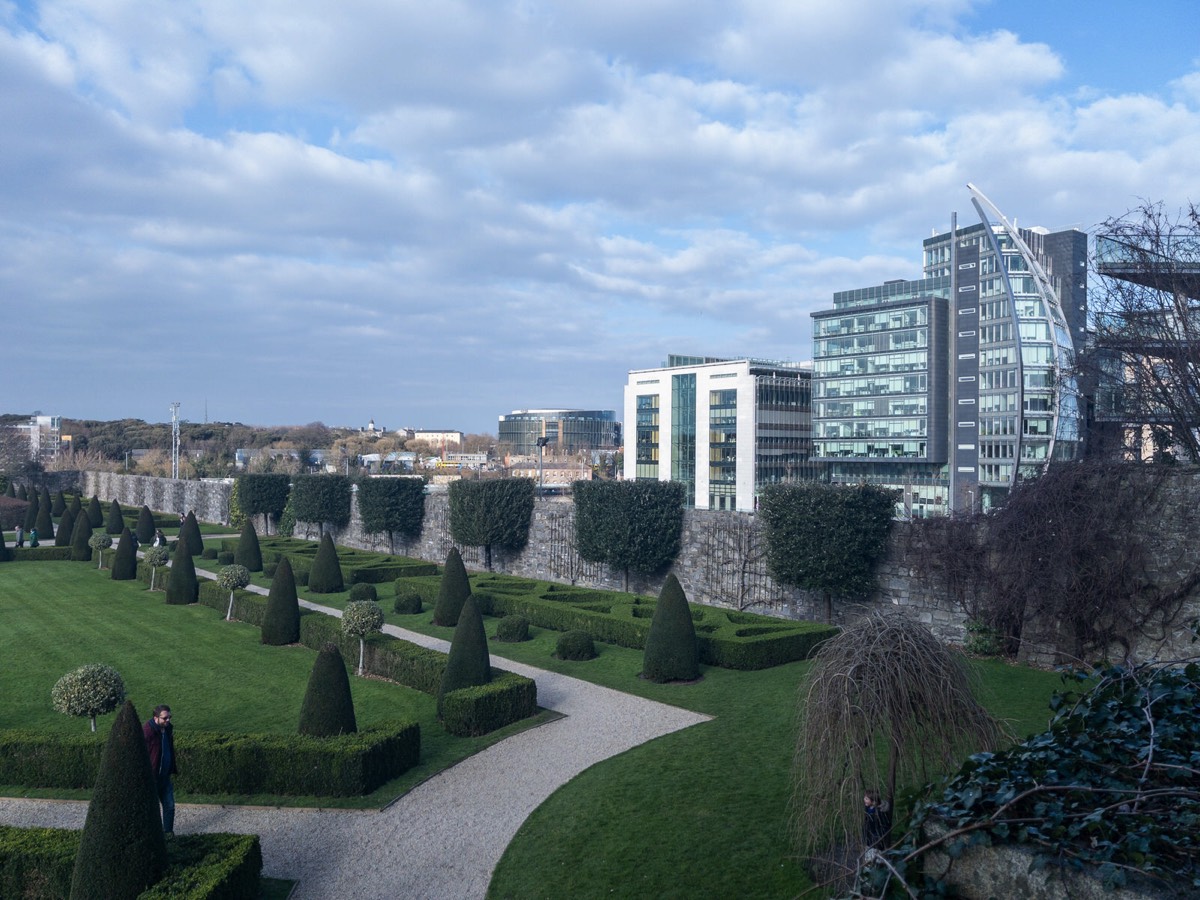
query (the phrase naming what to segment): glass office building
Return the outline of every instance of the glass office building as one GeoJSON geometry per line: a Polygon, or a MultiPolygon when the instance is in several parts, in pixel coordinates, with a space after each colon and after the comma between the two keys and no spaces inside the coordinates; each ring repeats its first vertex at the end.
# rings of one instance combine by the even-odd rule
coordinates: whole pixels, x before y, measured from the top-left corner
{"type": "Polygon", "coordinates": [[[583,450],[614,450],[621,445],[621,430],[614,410],[528,409],[499,416],[498,439],[500,443],[510,445],[515,455],[538,455],[538,438],[547,438],[546,449],[552,452],[574,453],[583,450]]]}

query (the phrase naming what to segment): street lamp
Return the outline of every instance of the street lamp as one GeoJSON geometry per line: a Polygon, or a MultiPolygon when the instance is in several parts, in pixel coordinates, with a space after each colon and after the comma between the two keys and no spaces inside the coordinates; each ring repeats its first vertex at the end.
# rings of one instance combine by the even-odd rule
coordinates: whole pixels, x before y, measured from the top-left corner
{"type": "Polygon", "coordinates": [[[539,485],[538,492],[540,496],[544,491],[543,462],[543,454],[545,446],[548,444],[549,440],[546,436],[537,437],[536,443],[538,448],[538,479],[539,485]]]}

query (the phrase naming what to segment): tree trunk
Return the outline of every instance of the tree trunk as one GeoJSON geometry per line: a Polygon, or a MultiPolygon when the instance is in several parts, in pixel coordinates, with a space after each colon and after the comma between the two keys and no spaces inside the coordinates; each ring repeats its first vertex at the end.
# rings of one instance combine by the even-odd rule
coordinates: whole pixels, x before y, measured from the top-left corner
{"type": "Polygon", "coordinates": [[[364,663],[365,639],[360,635],[360,656],[357,675],[361,677],[363,675],[364,663]]]}
{"type": "Polygon", "coordinates": [[[228,609],[227,610],[226,621],[231,621],[232,615],[232,611],[234,600],[234,592],[232,589],[230,592],[228,609]]]}

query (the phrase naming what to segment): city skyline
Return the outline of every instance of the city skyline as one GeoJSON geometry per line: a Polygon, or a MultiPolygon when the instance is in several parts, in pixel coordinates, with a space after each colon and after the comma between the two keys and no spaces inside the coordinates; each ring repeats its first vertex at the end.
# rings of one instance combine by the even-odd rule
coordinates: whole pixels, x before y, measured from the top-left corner
{"type": "Polygon", "coordinates": [[[858,0],[827,9],[787,2],[607,4],[602,10],[535,3],[414,7],[364,2],[347,11],[306,3],[244,7],[212,1],[133,8],[95,1],[13,3],[0,10],[0,95],[8,126],[0,140],[0,293],[5,299],[8,410],[83,419],[169,421],[172,401],[188,421],[434,427],[495,434],[498,415],[521,408],[619,409],[628,371],[661,365],[669,353],[811,359],[811,311],[829,307],[833,292],[921,274],[917,239],[972,217],[966,182],[973,181],[1020,225],[1087,229],[1148,199],[1179,208],[1200,183],[1200,66],[1194,5],[1167,1],[1130,14],[1127,4],[858,0]]]}

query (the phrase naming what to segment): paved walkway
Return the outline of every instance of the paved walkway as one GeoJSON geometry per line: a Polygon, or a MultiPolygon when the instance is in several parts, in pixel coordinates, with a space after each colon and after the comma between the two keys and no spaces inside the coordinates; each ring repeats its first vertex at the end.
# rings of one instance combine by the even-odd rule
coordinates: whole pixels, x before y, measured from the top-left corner
{"type": "MultiPolygon", "coordinates": [[[[381,812],[179,805],[175,824],[179,832],[222,831],[260,834],[266,876],[300,880],[294,898],[352,898],[482,898],[502,853],[524,820],[557,788],[592,765],[652,739],[709,720],[706,716],[622,693],[565,676],[495,657],[492,664],[536,679],[539,705],[564,714],[564,718],[504,740],[426,781],[381,812]]],[[[0,823],[81,828],[86,812],[85,802],[0,799],[0,823]]],[[[448,642],[385,625],[385,632],[421,645],[446,650],[448,642]]],[[[341,616],[338,610],[302,601],[306,607],[341,616]]]]}

